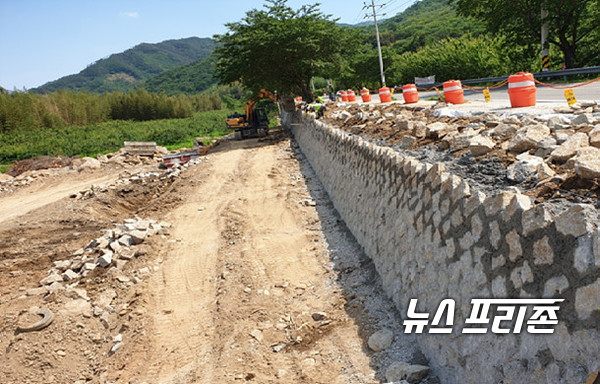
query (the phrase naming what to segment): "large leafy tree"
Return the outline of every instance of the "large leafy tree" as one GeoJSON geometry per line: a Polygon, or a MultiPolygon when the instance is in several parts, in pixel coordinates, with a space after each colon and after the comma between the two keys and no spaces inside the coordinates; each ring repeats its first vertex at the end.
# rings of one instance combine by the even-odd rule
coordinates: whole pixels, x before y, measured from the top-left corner
{"type": "Polygon", "coordinates": [[[544,22],[549,22],[549,43],[562,51],[566,68],[579,67],[591,64],[599,64],[600,56],[600,0],[449,0],[455,1],[461,14],[471,16],[485,21],[492,32],[503,32],[512,42],[520,44],[539,44],[541,27],[544,22]],[[548,19],[542,20],[541,13],[542,7],[549,12],[548,19]]]}
{"type": "Polygon", "coordinates": [[[344,67],[344,59],[351,50],[359,45],[356,34],[350,30],[337,26],[334,20],[320,12],[319,4],[302,6],[299,10],[294,10],[287,5],[287,0],[268,0],[262,10],[252,9],[241,21],[226,24],[229,33],[214,36],[220,45],[214,50],[218,58],[216,69],[222,83],[230,83],[238,81],[248,88],[255,91],[261,88],[277,91],[283,96],[300,95],[311,99],[310,80],[313,76],[329,77],[344,67]]]}

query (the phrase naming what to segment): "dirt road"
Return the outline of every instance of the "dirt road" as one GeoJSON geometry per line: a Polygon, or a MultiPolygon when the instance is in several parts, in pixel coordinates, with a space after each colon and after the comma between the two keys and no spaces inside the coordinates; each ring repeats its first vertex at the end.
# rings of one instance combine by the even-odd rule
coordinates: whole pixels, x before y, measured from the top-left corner
{"type": "Polygon", "coordinates": [[[139,380],[154,383],[228,383],[234,381],[314,383],[375,383],[375,374],[357,322],[344,312],[346,301],[327,259],[327,245],[319,226],[319,217],[305,186],[300,181],[298,165],[291,152],[278,144],[244,149],[252,143],[233,143],[230,148],[213,155],[211,172],[196,190],[188,195],[184,203],[165,218],[175,226],[172,233],[176,240],[162,250],[164,262],[151,281],[153,299],[148,312],[153,318],[146,368],[139,380]]]}
{"type": "Polygon", "coordinates": [[[76,177],[70,177],[62,179],[54,178],[51,183],[40,183],[28,187],[16,194],[12,195],[7,195],[0,197],[0,223],[16,218],[36,209],[55,202],[72,194],[88,188],[94,184],[102,184],[109,183],[117,178],[117,172],[110,174],[85,173],[76,177]]]}
{"type": "Polygon", "coordinates": [[[385,370],[395,361],[427,364],[412,338],[403,336],[398,315],[384,295],[374,268],[344,226],[311,169],[286,135],[280,132],[266,140],[224,141],[200,164],[186,169],[175,181],[151,182],[128,186],[82,201],[59,200],[19,217],[5,220],[0,238],[20,237],[18,244],[0,241],[0,272],[12,276],[1,284],[0,310],[7,315],[0,319],[0,373],[10,383],[27,382],[88,383],[228,383],[238,381],[262,383],[385,383],[385,370]],[[64,259],[111,224],[135,215],[171,223],[170,233],[152,239],[136,259],[108,269],[98,268],[87,278],[45,295],[30,291],[47,272],[53,261],[64,259]],[[29,309],[46,307],[58,314],[51,326],[37,333],[13,334],[15,328],[25,320],[29,309]],[[367,346],[368,337],[381,329],[389,329],[396,335],[390,347],[376,353],[367,346]],[[75,287],[85,290],[89,303],[76,298],[75,287]],[[123,340],[120,349],[113,351],[116,340],[123,340]]]}

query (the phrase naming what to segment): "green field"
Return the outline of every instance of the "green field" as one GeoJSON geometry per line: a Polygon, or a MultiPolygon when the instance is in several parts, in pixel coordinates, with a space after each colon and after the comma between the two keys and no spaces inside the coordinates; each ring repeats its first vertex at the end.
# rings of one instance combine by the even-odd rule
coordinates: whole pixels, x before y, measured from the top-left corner
{"type": "Polygon", "coordinates": [[[15,130],[0,134],[0,165],[0,170],[5,171],[6,165],[15,161],[44,155],[53,156],[94,156],[115,151],[122,147],[124,141],[154,141],[159,145],[171,148],[191,146],[195,137],[218,137],[230,133],[225,124],[226,115],[232,112],[228,110],[218,110],[198,113],[189,118],[179,119],[158,120],[142,122],[124,121],[111,121],[85,126],[69,126],[58,128],[28,129],[15,130]]]}

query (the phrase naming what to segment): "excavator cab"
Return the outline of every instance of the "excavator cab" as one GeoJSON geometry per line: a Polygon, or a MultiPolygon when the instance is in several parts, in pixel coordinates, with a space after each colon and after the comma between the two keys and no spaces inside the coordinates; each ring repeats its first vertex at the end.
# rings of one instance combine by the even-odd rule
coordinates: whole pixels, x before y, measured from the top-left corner
{"type": "Polygon", "coordinates": [[[246,102],[246,114],[244,115],[236,113],[228,116],[226,122],[228,128],[235,130],[234,134],[234,138],[238,140],[255,137],[263,137],[267,135],[268,131],[269,121],[266,110],[263,108],[255,108],[256,103],[262,99],[268,98],[276,102],[277,98],[276,95],[263,89],[257,96],[251,99],[246,102]]]}

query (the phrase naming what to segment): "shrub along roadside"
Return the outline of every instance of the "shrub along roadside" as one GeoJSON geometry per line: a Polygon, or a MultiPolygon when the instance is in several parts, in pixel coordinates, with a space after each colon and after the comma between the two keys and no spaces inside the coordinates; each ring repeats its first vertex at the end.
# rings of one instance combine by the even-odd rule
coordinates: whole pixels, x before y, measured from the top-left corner
{"type": "Polygon", "coordinates": [[[230,133],[225,124],[226,115],[232,111],[221,110],[198,113],[191,117],[183,119],[156,120],[144,122],[122,121],[110,121],[81,127],[77,126],[71,126],[52,128],[12,130],[4,133],[0,133],[0,165],[23,159],[46,155],[51,156],[94,156],[115,151],[122,147],[124,141],[154,141],[163,146],[174,146],[191,142],[196,136],[204,136],[217,137],[230,133]]]}
{"type": "Polygon", "coordinates": [[[536,62],[530,58],[535,57],[522,52],[524,48],[513,48],[508,46],[503,38],[492,38],[484,36],[474,37],[463,36],[459,39],[446,39],[434,44],[425,46],[416,52],[405,53],[396,57],[390,71],[392,73],[391,80],[396,84],[414,83],[414,77],[421,77],[436,75],[436,81],[444,81],[452,79],[466,79],[505,75],[534,68],[536,62]]]}

